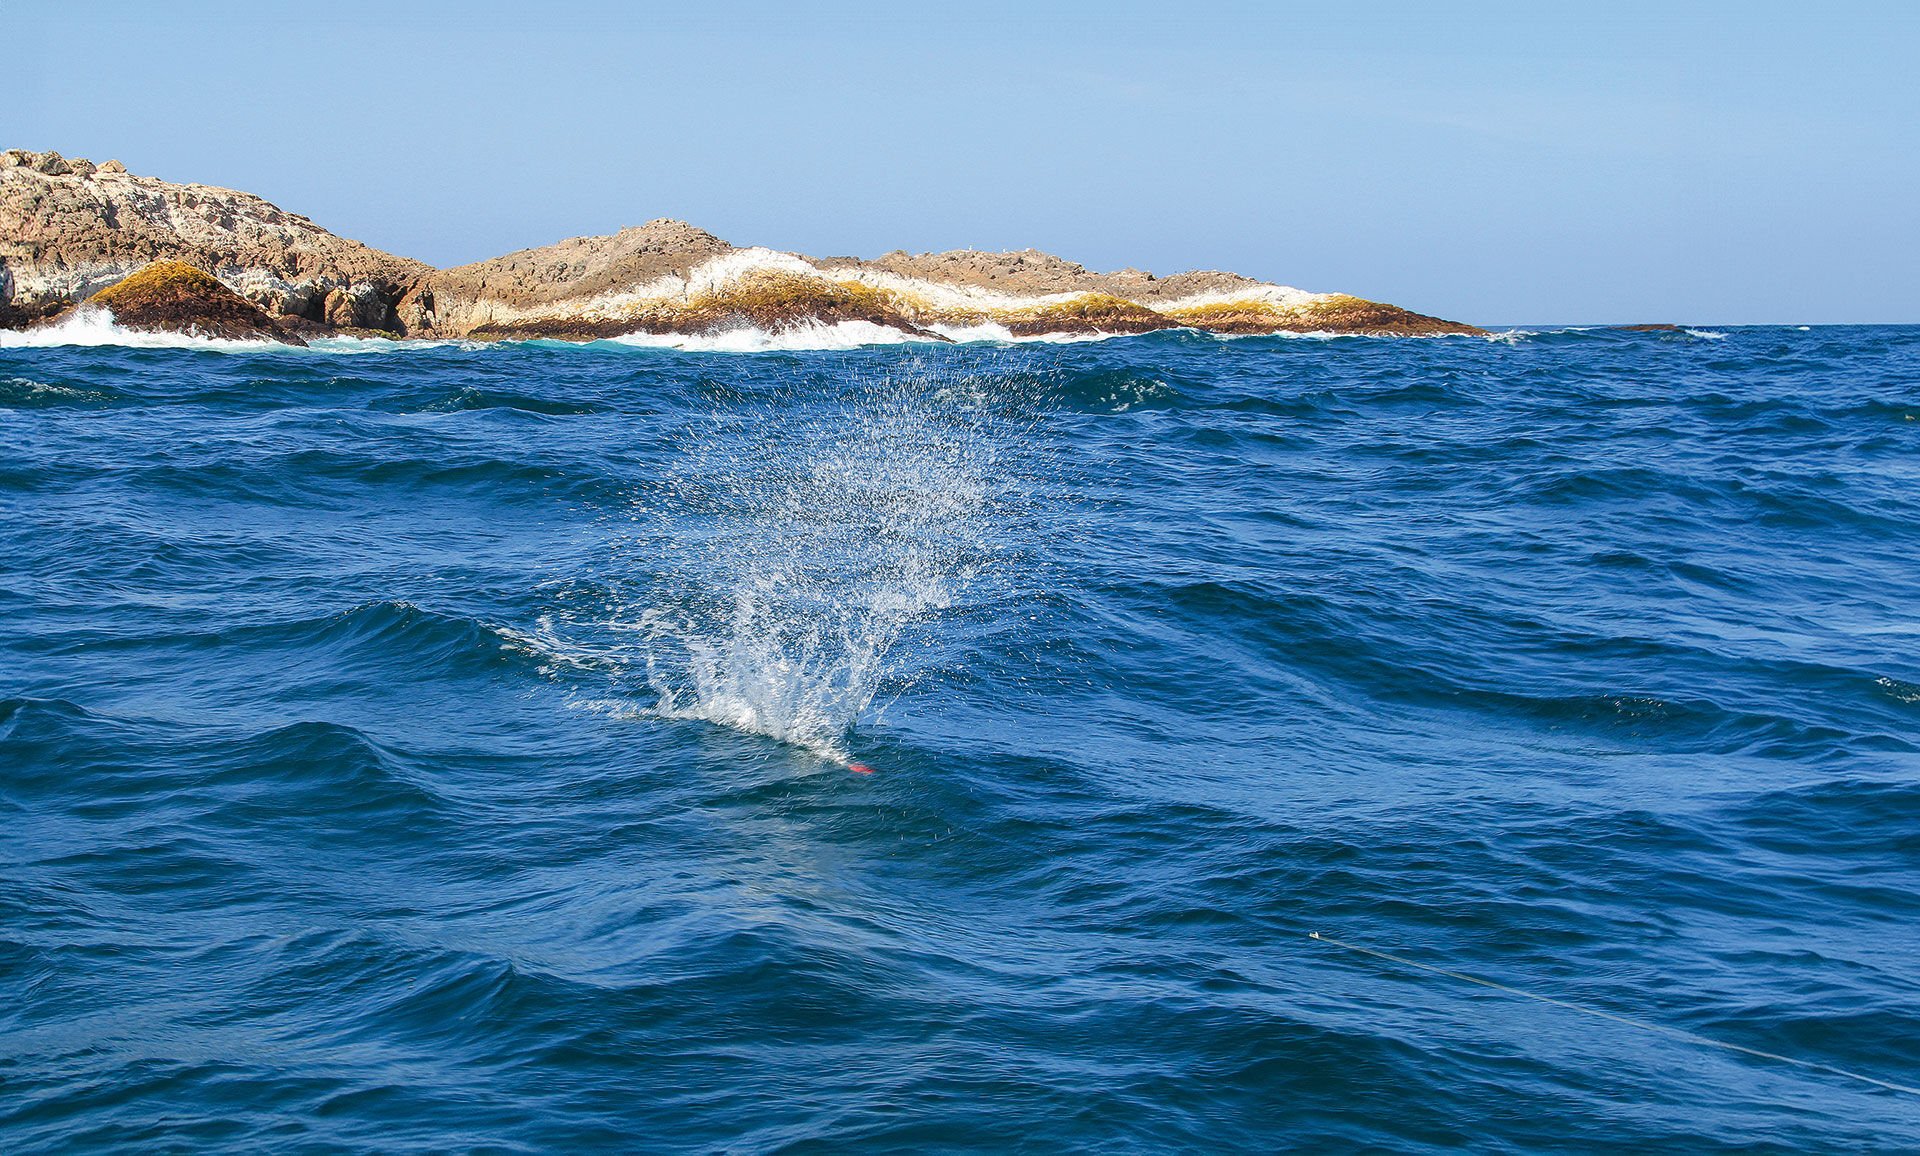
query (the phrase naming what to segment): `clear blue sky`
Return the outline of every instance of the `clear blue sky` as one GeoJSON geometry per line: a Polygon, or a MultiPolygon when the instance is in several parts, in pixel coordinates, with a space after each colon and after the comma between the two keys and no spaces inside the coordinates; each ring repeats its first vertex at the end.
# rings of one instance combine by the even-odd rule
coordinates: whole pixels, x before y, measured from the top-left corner
{"type": "Polygon", "coordinates": [[[864,3],[537,4],[6,3],[7,98],[0,105],[0,147],[53,148],[154,175],[244,188],[374,245],[445,266],[661,216],[684,217],[732,241],[824,254],[1038,246],[1099,268],[1229,268],[1311,289],[1341,289],[1468,321],[1920,322],[1920,3],[1478,4],[864,3]]]}

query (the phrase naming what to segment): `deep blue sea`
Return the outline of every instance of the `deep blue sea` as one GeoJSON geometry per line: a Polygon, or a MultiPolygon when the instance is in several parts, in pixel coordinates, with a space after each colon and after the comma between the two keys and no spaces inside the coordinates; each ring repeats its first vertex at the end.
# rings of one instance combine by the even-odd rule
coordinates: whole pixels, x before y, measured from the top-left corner
{"type": "Polygon", "coordinates": [[[620,346],[0,349],[0,1152],[349,1152],[1920,1151],[1920,650],[1920,328],[1813,327],[1683,332],[1522,331],[1498,339],[1217,339],[1183,332],[1089,343],[701,353],[620,346]]]}

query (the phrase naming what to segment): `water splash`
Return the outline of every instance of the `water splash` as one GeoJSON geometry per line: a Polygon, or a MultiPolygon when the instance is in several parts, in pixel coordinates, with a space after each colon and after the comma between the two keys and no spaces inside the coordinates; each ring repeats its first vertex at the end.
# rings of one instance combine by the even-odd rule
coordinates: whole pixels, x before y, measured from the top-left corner
{"type": "Polygon", "coordinates": [[[644,682],[660,715],[706,721],[778,739],[837,762],[848,762],[845,742],[854,725],[931,670],[932,626],[993,568],[998,524],[1020,500],[1016,423],[997,405],[989,379],[944,375],[924,360],[881,377],[824,384],[824,397],[781,395],[718,408],[685,435],[678,465],[653,502],[639,502],[619,553],[628,572],[644,575],[642,588],[613,626],[642,643],[644,682]]]}

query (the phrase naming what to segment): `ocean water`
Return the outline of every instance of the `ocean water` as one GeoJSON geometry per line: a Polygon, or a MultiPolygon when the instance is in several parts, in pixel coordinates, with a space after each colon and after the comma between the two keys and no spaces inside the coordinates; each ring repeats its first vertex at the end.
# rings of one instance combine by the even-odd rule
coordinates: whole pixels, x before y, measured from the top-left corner
{"type": "Polygon", "coordinates": [[[181,1151],[1870,1151],[1920,1148],[1920,717],[1920,328],[1750,328],[1676,334],[1545,331],[1490,340],[1216,339],[1182,332],[1080,344],[697,352],[627,347],[0,348],[0,1151],[181,1151]]]}

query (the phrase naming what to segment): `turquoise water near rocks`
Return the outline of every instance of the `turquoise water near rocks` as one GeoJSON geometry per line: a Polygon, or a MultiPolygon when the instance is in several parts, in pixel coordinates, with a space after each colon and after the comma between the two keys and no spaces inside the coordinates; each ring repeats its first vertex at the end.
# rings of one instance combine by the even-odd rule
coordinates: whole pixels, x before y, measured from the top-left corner
{"type": "Polygon", "coordinates": [[[1183,332],[1084,344],[707,354],[596,346],[0,349],[0,1150],[35,1151],[1128,1150],[1837,1151],[1919,1149],[1920,1065],[1920,329],[1819,327],[1662,334],[1556,331],[1485,340],[1220,340],[1183,332]],[[1583,1008],[1801,1061],[1817,1069],[1716,1047],[1579,1011],[1583,1008]],[[1422,969],[1444,968],[1579,1006],[1552,1005],[1422,969]]]}

